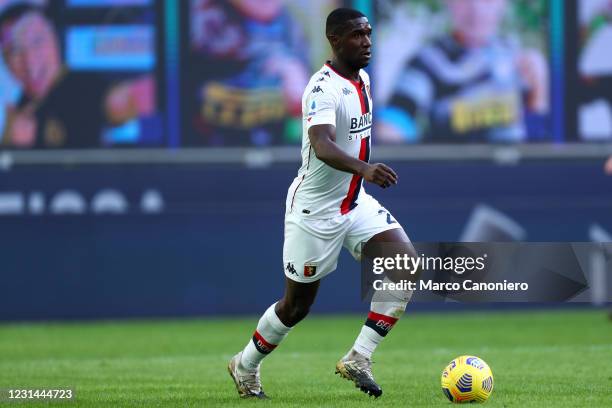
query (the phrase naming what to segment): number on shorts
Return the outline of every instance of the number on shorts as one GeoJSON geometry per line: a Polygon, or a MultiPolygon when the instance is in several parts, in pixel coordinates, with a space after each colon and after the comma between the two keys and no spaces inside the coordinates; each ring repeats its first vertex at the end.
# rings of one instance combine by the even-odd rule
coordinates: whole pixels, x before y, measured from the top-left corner
{"type": "Polygon", "coordinates": [[[379,215],[382,214],[386,213],[387,217],[386,218],[387,224],[393,224],[397,222],[391,215],[389,212],[383,209],[379,209],[378,212],[379,215]]]}

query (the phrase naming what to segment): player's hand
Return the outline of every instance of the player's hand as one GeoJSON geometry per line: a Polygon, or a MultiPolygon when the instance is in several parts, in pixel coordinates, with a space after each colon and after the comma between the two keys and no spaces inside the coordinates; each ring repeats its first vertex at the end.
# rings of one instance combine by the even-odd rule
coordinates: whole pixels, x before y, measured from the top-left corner
{"type": "Polygon", "coordinates": [[[368,165],[362,175],[364,179],[368,182],[376,184],[383,188],[387,188],[398,183],[398,177],[394,170],[382,163],[377,163],[368,165]]]}

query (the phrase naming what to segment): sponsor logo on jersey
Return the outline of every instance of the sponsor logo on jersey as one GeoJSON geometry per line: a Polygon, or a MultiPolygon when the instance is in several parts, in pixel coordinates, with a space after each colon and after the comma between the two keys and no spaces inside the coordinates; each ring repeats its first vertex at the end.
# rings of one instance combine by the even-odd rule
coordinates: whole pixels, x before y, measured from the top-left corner
{"type": "Polygon", "coordinates": [[[304,276],[307,277],[311,277],[315,275],[316,273],[316,268],[317,268],[316,264],[308,263],[306,264],[304,264],[304,276]]]}
{"type": "Polygon", "coordinates": [[[350,127],[350,133],[358,133],[367,130],[371,128],[372,122],[372,112],[367,112],[369,113],[364,114],[357,118],[355,117],[351,118],[350,127]]]}
{"type": "Polygon", "coordinates": [[[311,93],[317,93],[319,92],[324,93],[324,92],[321,87],[321,86],[316,85],[318,86],[316,86],[312,89],[311,93]]]}

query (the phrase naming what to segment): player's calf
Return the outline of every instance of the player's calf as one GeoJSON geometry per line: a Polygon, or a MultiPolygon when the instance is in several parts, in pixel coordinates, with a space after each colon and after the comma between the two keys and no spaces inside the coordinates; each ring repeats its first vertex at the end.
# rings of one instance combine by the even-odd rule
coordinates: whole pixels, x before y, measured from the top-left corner
{"type": "Polygon", "coordinates": [[[278,317],[285,325],[289,327],[293,327],[307,316],[310,310],[310,304],[292,302],[292,303],[283,298],[277,303],[276,310],[278,317]]]}

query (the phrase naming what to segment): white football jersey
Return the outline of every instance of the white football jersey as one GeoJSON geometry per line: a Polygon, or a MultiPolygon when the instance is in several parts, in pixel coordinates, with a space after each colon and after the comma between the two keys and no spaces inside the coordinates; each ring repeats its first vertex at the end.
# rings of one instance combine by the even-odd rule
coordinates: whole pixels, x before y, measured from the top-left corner
{"type": "Polygon", "coordinates": [[[349,155],[367,162],[370,156],[372,117],[372,102],[369,77],[365,71],[361,69],[359,83],[344,77],[334,70],[328,62],[318,72],[313,75],[303,94],[302,103],[303,122],[302,155],[302,165],[288,191],[287,202],[287,212],[314,218],[330,218],[340,214],[347,214],[359,204],[360,193],[364,194],[362,186],[364,180],[360,176],[334,169],[317,158],[309,140],[308,131],[311,126],[325,124],[335,125],[336,131],[336,144],[349,155]]]}

